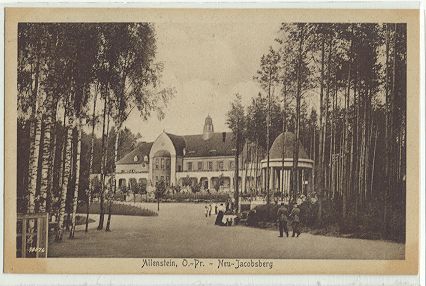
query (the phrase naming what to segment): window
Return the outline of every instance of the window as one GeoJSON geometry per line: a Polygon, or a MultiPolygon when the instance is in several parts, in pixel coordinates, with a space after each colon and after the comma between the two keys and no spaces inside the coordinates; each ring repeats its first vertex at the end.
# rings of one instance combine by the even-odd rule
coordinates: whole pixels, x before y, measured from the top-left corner
{"type": "Polygon", "coordinates": [[[223,161],[219,161],[218,164],[218,166],[219,170],[223,170],[224,168],[224,162],[223,161]]]}
{"type": "Polygon", "coordinates": [[[231,170],[235,169],[234,168],[234,161],[230,161],[230,164],[229,165],[231,170]]]}
{"type": "Polygon", "coordinates": [[[213,170],[213,162],[209,161],[211,162],[208,162],[208,170],[211,171],[213,170]]]}
{"type": "Polygon", "coordinates": [[[164,181],[164,176],[161,176],[161,181],[164,181]]]}
{"type": "Polygon", "coordinates": [[[157,169],[158,171],[159,167],[159,159],[157,158],[155,158],[155,169],[157,169]]]}
{"type": "Polygon", "coordinates": [[[163,171],[164,167],[164,158],[161,158],[161,168],[163,171]]]}
{"type": "Polygon", "coordinates": [[[180,165],[178,165],[178,172],[181,172],[182,170],[182,166],[180,165]]]}
{"type": "Polygon", "coordinates": [[[192,171],[192,162],[189,162],[188,161],[187,166],[188,171],[192,171]]]}
{"type": "Polygon", "coordinates": [[[166,159],[166,170],[169,170],[170,168],[170,160],[168,159],[166,159]]]}
{"type": "Polygon", "coordinates": [[[203,162],[201,161],[199,162],[198,163],[198,170],[202,170],[203,168],[203,162]]]}

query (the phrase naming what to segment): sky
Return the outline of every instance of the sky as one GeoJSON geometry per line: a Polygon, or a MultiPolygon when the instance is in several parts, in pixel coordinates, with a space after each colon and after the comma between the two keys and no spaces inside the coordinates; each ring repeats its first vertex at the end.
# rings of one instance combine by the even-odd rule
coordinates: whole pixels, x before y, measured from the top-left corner
{"type": "Polygon", "coordinates": [[[164,110],[165,118],[160,121],[155,114],[145,122],[139,115],[137,110],[133,110],[125,124],[133,133],[141,133],[143,141],[152,141],[164,131],[178,135],[201,134],[206,116],[211,115],[216,132],[228,131],[226,124],[226,113],[237,92],[242,95],[243,104],[247,105],[260,90],[259,85],[253,78],[259,66],[261,56],[268,51],[269,46],[273,45],[280,26],[279,22],[269,21],[262,23],[210,23],[206,22],[192,23],[155,23],[157,38],[157,53],[156,60],[164,64],[164,68],[162,81],[164,86],[171,86],[176,89],[176,93],[164,110]]]}

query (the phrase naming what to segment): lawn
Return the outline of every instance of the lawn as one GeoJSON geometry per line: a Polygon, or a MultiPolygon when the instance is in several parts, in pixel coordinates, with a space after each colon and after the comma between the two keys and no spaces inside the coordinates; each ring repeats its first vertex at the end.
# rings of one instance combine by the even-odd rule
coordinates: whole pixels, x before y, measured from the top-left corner
{"type": "MultiPolygon", "coordinates": [[[[148,209],[130,205],[121,204],[113,203],[111,211],[112,215],[116,215],[139,216],[157,216],[158,214],[154,211],[148,209]]],[[[100,203],[98,202],[93,202],[90,206],[89,213],[92,214],[99,214],[100,212],[100,203]]],[[[86,213],[86,204],[83,204],[78,206],[77,212],[80,213],[86,213]]],[[[104,208],[105,213],[108,213],[108,203],[105,203],[105,210],[104,208]]]]}

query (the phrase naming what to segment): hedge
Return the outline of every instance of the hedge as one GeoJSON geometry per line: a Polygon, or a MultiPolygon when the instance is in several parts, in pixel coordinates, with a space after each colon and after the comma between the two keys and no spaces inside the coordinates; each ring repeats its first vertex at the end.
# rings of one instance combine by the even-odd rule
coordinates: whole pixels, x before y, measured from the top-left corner
{"type": "MultiPolygon", "coordinates": [[[[141,216],[156,216],[159,215],[155,212],[151,210],[130,205],[121,204],[113,203],[112,210],[112,214],[115,215],[141,216]]],[[[89,214],[99,214],[100,212],[100,203],[98,202],[93,202],[90,206],[89,214]]],[[[77,212],[80,213],[86,213],[86,204],[83,204],[78,206],[77,212]]],[[[108,203],[105,203],[104,209],[106,214],[107,212],[108,214],[108,203]]]]}

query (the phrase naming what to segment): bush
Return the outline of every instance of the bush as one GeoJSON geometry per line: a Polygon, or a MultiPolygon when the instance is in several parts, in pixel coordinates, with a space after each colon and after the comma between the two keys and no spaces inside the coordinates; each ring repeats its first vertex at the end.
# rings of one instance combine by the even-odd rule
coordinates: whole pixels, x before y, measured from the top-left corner
{"type": "MultiPolygon", "coordinates": [[[[130,205],[118,204],[113,204],[112,209],[112,214],[115,215],[141,216],[157,216],[158,214],[152,210],[140,208],[135,206],[130,205]]],[[[92,214],[99,214],[100,212],[100,204],[99,202],[95,202],[90,205],[90,208],[89,213],[92,214]]],[[[78,206],[77,211],[79,213],[86,213],[86,204],[83,204],[78,206]]],[[[105,208],[104,206],[105,213],[108,213],[108,203],[105,203],[105,208]]]]}
{"type": "Polygon", "coordinates": [[[256,207],[248,213],[247,221],[247,225],[252,226],[257,226],[274,223],[277,221],[277,213],[279,206],[280,205],[275,205],[269,204],[271,205],[261,205],[256,207]]]}
{"type": "Polygon", "coordinates": [[[213,193],[201,192],[196,194],[192,193],[175,193],[174,195],[169,193],[165,195],[164,199],[168,201],[185,202],[221,202],[225,201],[230,198],[229,194],[219,193],[213,193]]]}

